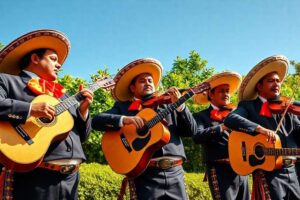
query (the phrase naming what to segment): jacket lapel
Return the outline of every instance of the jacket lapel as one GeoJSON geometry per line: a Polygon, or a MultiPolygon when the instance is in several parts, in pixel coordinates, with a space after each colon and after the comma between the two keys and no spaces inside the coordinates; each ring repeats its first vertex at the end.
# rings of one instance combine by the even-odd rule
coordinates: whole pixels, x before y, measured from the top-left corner
{"type": "Polygon", "coordinates": [[[28,81],[32,79],[33,78],[29,76],[31,75],[29,75],[23,71],[22,70],[19,74],[19,75],[24,83],[27,85],[28,81]]]}

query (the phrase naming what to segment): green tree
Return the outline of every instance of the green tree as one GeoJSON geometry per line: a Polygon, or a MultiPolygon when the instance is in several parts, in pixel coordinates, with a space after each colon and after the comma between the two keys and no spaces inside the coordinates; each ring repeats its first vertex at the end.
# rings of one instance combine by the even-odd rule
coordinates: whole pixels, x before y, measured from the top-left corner
{"type": "Polygon", "coordinates": [[[5,45],[4,44],[0,42],[0,51],[5,45]]]}
{"type": "Polygon", "coordinates": [[[285,79],[282,85],[281,91],[281,95],[284,96],[285,96],[298,100],[300,97],[299,83],[300,79],[300,63],[293,60],[289,63],[294,67],[295,70],[295,74],[289,74],[285,79]]]}
{"type": "Polygon", "coordinates": [[[295,60],[291,60],[290,63],[293,67],[294,65],[295,73],[296,75],[300,75],[300,62],[296,62],[295,60]]]}
{"type": "MultiPolygon", "coordinates": [[[[162,83],[164,88],[166,89],[172,86],[175,86],[179,88],[190,88],[199,84],[211,76],[215,72],[215,68],[211,67],[207,67],[207,61],[201,58],[199,54],[195,51],[191,51],[188,58],[182,58],[178,56],[174,62],[172,69],[163,76],[162,83]]],[[[186,153],[188,161],[185,165],[185,170],[194,172],[203,170],[201,147],[200,145],[193,142],[191,138],[184,138],[183,140],[186,153]]],[[[198,111],[206,107],[202,105],[196,105],[192,103],[192,100],[189,100],[186,104],[192,112],[198,111]]]]}
{"type": "MultiPolygon", "coordinates": [[[[184,88],[188,89],[201,83],[206,79],[213,75],[215,71],[215,67],[207,67],[207,61],[201,58],[199,54],[195,51],[191,51],[188,58],[182,58],[178,56],[174,62],[172,69],[169,71],[167,71],[165,76],[163,76],[162,81],[163,88],[167,89],[173,86],[180,88],[184,88]]],[[[201,105],[194,105],[190,99],[187,104],[192,112],[198,111],[204,107],[201,105]]]]}

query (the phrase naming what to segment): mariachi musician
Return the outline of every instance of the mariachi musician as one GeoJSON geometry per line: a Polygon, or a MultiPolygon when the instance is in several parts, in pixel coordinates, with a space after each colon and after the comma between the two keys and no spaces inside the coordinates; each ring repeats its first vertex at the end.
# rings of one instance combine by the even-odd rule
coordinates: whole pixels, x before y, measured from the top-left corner
{"type": "MultiPolygon", "coordinates": [[[[184,173],[182,163],[186,158],[182,141],[180,137],[190,137],[196,131],[196,123],[189,109],[183,104],[173,112],[165,117],[164,122],[170,132],[170,142],[156,151],[155,151],[146,170],[140,175],[134,178],[134,188],[138,199],[188,199],[184,180],[184,173]]],[[[162,72],[162,66],[160,62],[154,59],[146,58],[133,61],[121,69],[115,77],[115,86],[112,92],[116,101],[113,107],[109,110],[99,114],[92,119],[92,127],[97,130],[106,131],[113,130],[117,130],[124,126],[132,124],[138,128],[143,127],[144,123],[143,119],[135,115],[144,108],[145,103],[151,101],[155,96],[155,91],[160,81],[162,72]]],[[[177,101],[181,95],[177,88],[172,87],[166,92],[170,97],[172,102],[177,101]]],[[[156,111],[161,111],[166,105],[158,105],[158,107],[152,107],[156,111]]],[[[108,131],[106,134],[110,134],[108,131]]]]}
{"type": "MultiPolygon", "coordinates": [[[[56,83],[59,70],[67,57],[70,47],[70,43],[67,37],[61,32],[54,30],[36,30],[21,36],[3,48],[0,53],[0,121],[4,123],[10,122],[15,126],[26,123],[26,120],[30,117],[37,119],[54,119],[56,112],[55,108],[47,102],[31,102],[39,95],[48,95],[52,98],[58,98],[65,99],[69,97],[62,86],[56,83]]],[[[81,92],[83,99],[78,108],[72,107],[69,109],[71,116],[75,123],[72,128],[63,140],[58,140],[50,144],[46,154],[36,169],[25,173],[19,171],[14,173],[14,180],[11,187],[8,182],[4,185],[6,190],[5,199],[28,199],[32,200],[77,199],[78,197],[79,169],[80,163],[86,159],[81,144],[87,137],[91,130],[91,118],[89,114],[89,106],[93,99],[93,93],[84,88],[81,92]]],[[[5,161],[1,151],[1,164],[5,161]]],[[[10,164],[7,162],[3,163],[14,167],[14,163],[10,164]]],[[[8,137],[10,137],[11,132],[7,132],[8,137]]],[[[2,134],[6,131],[1,128],[2,134]]],[[[57,125],[58,121],[53,120],[57,125]]],[[[37,152],[41,149],[36,149],[37,152]]]]}
{"type": "MultiPolygon", "coordinates": [[[[231,129],[255,136],[261,134],[265,136],[267,142],[274,143],[276,135],[280,137],[281,144],[283,148],[297,148],[297,142],[299,139],[300,123],[296,115],[289,112],[282,114],[276,114],[270,111],[270,100],[276,100],[280,94],[281,85],[287,73],[289,62],[285,56],[280,55],[276,55],[267,58],[258,63],[246,76],[241,85],[238,95],[240,101],[237,108],[225,119],[224,124],[231,129]]],[[[296,157],[283,157],[283,166],[279,169],[271,171],[258,170],[254,172],[253,195],[253,199],[270,199],[274,200],[289,199],[300,199],[300,189],[299,184],[295,170],[294,162],[296,161],[296,157]]]]}
{"type": "Polygon", "coordinates": [[[208,108],[197,113],[194,116],[198,126],[197,131],[193,138],[196,143],[202,144],[204,152],[204,157],[207,169],[206,170],[206,174],[213,199],[225,199],[229,200],[234,199],[242,199],[246,200],[249,199],[248,180],[248,176],[239,176],[233,171],[230,165],[228,155],[228,132],[231,132],[223,123],[225,117],[230,113],[233,108],[232,104],[230,104],[230,97],[238,88],[241,82],[241,76],[235,72],[228,71],[214,75],[205,81],[206,82],[210,83],[211,88],[209,92],[195,95],[193,99],[194,103],[201,104],[211,104],[208,108]]]}

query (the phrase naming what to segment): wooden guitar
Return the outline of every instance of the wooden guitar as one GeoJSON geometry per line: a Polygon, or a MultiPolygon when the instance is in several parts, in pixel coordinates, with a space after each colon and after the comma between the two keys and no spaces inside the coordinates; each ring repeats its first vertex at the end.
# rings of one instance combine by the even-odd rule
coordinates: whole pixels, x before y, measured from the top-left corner
{"type": "Polygon", "coordinates": [[[147,166],[154,152],[169,142],[170,138],[170,134],[168,130],[160,121],[172,112],[192,96],[197,93],[200,93],[209,89],[210,85],[205,82],[193,88],[192,88],[176,102],[172,104],[167,105],[167,108],[162,111],[157,113],[153,110],[148,108],[142,110],[137,115],[145,120],[144,128],[136,129],[135,125],[126,125],[117,131],[109,131],[104,134],[102,138],[102,149],[106,159],[112,170],[117,173],[125,175],[129,177],[135,177],[141,174],[147,166]]]}
{"type": "Polygon", "coordinates": [[[266,171],[271,171],[282,167],[283,160],[283,156],[300,156],[300,149],[296,148],[282,148],[280,139],[278,135],[276,135],[276,140],[273,144],[267,141],[267,136],[260,134],[253,136],[242,132],[232,131],[229,136],[228,146],[230,163],[232,168],[237,174],[242,175],[247,175],[251,173],[257,169],[262,169],[266,171]]]}
{"type": "MultiPolygon", "coordinates": [[[[32,103],[45,102],[55,107],[55,115],[54,119],[50,120],[46,118],[40,118],[30,117],[27,119],[25,124],[12,125],[10,122],[0,121],[0,162],[9,169],[19,172],[26,172],[34,169],[39,165],[52,142],[66,138],[72,128],[73,128],[74,122],[72,115],[68,111],[70,107],[77,106],[84,98],[80,92],[62,101],[51,96],[45,95],[40,95],[33,99],[32,103]]],[[[111,88],[114,84],[113,80],[106,77],[103,78],[98,80],[86,88],[94,92],[94,91],[100,88],[111,88]]]]}

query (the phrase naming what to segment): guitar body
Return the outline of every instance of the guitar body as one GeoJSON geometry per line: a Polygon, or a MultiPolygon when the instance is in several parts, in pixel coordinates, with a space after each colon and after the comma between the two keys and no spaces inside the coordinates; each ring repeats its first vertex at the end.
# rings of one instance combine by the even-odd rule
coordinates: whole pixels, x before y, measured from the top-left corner
{"type": "MultiPolygon", "coordinates": [[[[150,129],[145,135],[141,136],[136,132],[136,127],[133,125],[128,125],[123,127],[118,131],[110,131],[105,133],[102,138],[102,149],[106,159],[112,170],[119,174],[125,175],[129,177],[135,177],[141,174],[146,168],[151,158],[153,153],[169,142],[170,138],[170,134],[168,129],[161,123],[158,123],[150,129]]],[[[136,115],[139,116],[147,121],[155,116],[157,113],[151,109],[144,109],[136,115]]]]}
{"type": "Polygon", "coordinates": [[[247,175],[251,173],[257,169],[261,169],[267,171],[271,171],[280,168],[282,165],[282,156],[264,155],[263,150],[265,148],[269,148],[273,149],[277,148],[281,149],[281,144],[280,139],[278,135],[276,135],[276,140],[274,144],[267,141],[267,137],[261,134],[254,136],[241,132],[236,131],[232,131],[229,137],[228,146],[230,163],[232,168],[237,174],[242,175],[247,175]]]}
{"type": "MultiPolygon", "coordinates": [[[[22,124],[21,126],[29,136],[33,142],[32,144],[28,144],[16,131],[15,129],[10,123],[1,121],[0,124],[1,129],[0,134],[0,158],[1,162],[8,168],[18,172],[26,172],[32,170],[38,166],[42,160],[52,142],[57,140],[64,139],[72,128],[74,123],[73,117],[68,111],[64,111],[64,112],[57,116],[50,122],[43,122],[41,119],[32,117],[28,118],[25,124],[22,124]]],[[[46,102],[51,105],[56,105],[60,101],[53,97],[46,95],[40,95],[35,98],[32,103],[46,102]]]]}

